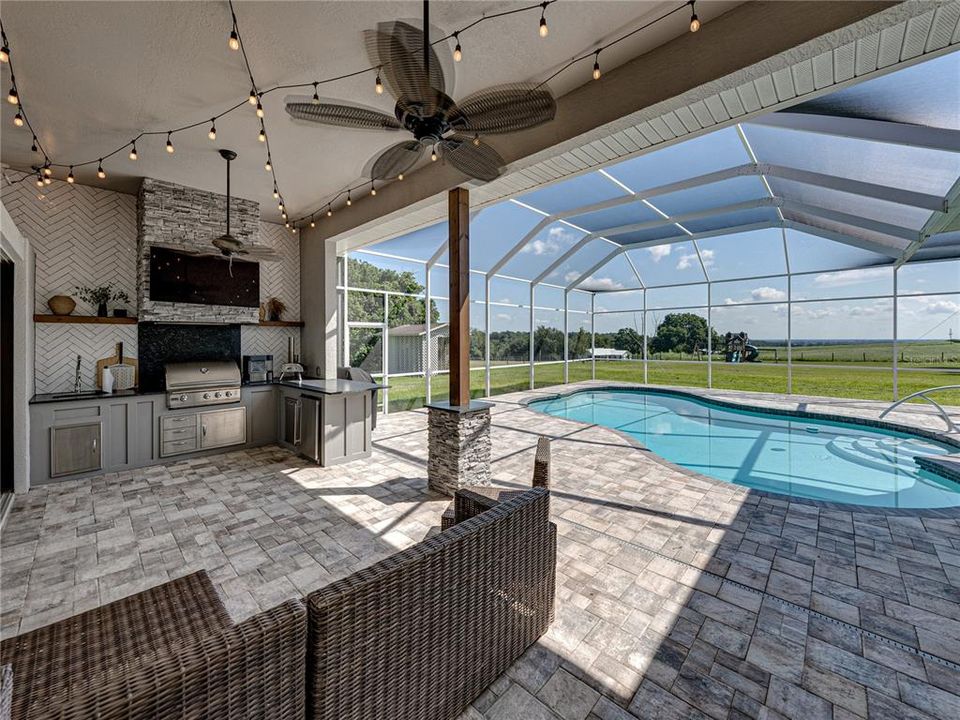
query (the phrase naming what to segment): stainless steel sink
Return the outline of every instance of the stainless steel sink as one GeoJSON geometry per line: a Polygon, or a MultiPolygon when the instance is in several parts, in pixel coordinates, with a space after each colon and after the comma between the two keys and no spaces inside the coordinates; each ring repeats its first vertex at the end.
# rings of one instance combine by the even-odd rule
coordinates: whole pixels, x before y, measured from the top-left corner
{"type": "Polygon", "coordinates": [[[52,398],[57,400],[90,397],[96,397],[108,394],[103,391],[83,391],[79,392],[71,392],[56,394],[52,395],[52,398]]]}

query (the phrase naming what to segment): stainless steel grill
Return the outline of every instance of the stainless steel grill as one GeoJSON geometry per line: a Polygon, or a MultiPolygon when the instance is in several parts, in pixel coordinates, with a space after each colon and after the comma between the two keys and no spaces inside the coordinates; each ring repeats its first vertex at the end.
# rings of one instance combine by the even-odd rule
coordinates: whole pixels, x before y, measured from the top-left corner
{"type": "Polygon", "coordinates": [[[165,367],[165,386],[168,408],[181,408],[238,403],[241,398],[241,378],[239,369],[236,363],[231,361],[168,363],[165,367]]]}

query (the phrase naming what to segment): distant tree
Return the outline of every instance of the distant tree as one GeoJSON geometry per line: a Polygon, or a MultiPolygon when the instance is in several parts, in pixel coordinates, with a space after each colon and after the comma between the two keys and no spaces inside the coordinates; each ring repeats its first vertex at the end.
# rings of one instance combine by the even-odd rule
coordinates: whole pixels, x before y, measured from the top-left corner
{"type": "MultiPolygon", "coordinates": [[[[672,313],[665,316],[663,320],[657,328],[655,336],[651,339],[650,348],[652,352],[677,352],[692,353],[698,350],[705,351],[707,347],[707,335],[708,331],[706,319],[694,313],[672,313]]],[[[721,341],[719,335],[713,330],[713,346],[718,347],[721,341]]]]}
{"type": "Polygon", "coordinates": [[[612,344],[615,349],[628,351],[634,357],[642,357],[643,351],[643,336],[634,329],[627,327],[619,329],[613,337],[612,344]]]}
{"type": "MultiPolygon", "coordinates": [[[[414,294],[424,293],[424,286],[419,283],[412,272],[381,268],[369,262],[357,259],[349,257],[348,274],[350,286],[357,288],[367,288],[414,294]]],[[[389,304],[389,325],[393,327],[409,324],[426,324],[424,300],[401,296],[391,296],[389,304]]],[[[356,292],[349,292],[348,319],[354,321],[383,322],[383,296],[379,294],[356,292]]],[[[431,300],[431,319],[433,323],[439,322],[440,314],[435,302],[431,300]]]]}
{"type": "Polygon", "coordinates": [[[538,326],[534,333],[534,358],[536,361],[553,360],[563,359],[564,336],[562,331],[558,329],[545,326],[538,326]]]}
{"type": "Polygon", "coordinates": [[[569,345],[570,357],[573,359],[589,357],[591,346],[591,335],[585,329],[581,328],[574,333],[570,334],[569,345]]]}

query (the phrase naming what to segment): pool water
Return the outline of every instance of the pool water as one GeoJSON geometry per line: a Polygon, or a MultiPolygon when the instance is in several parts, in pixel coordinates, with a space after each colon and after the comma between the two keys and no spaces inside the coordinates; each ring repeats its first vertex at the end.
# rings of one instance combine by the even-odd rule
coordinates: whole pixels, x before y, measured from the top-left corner
{"type": "Polygon", "coordinates": [[[688,396],[629,390],[583,391],[563,397],[533,402],[529,407],[551,415],[612,428],[629,434],[650,450],[673,463],[714,478],[765,491],[818,500],[893,508],[940,508],[960,505],[960,484],[918,467],[913,457],[956,453],[958,449],[917,436],[854,424],[732,409],[688,396]]]}

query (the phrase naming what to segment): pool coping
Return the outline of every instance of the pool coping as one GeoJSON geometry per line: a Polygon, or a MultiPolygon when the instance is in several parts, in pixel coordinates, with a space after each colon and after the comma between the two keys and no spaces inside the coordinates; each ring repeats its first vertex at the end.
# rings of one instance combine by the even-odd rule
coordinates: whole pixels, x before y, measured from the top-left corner
{"type": "MultiPolygon", "coordinates": [[[[541,412],[529,406],[533,403],[563,398],[586,392],[617,390],[638,391],[667,396],[690,398],[734,410],[743,410],[765,414],[788,415],[800,418],[849,423],[917,435],[956,448],[960,454],[960,439],[925,428],[855,416],[747,405],[717,398],[700,392],[640,384],[594,383],[586,386],[574,387],[567,390],[523,397],[518,401],[519,405],[534,412],[541,412]]],[[[586,427],[601,427],[616,434],[629,445],[645,453],[652,461],[689,477],[738,488],[751,495],[786,504],[798,503],[824,509],[854,513],[879,514],[906,517],[929,517],[945,519],[960,519],[960,505],[946,508],[895,508],[818,500],[761,490],[714,478],[673,463],[659,455],[624,431],[593,423],[588,423],[555,416],[550,417],[586,427]]],[[[960,464],[945,465],[919,456],[914,458],[922,468],[955,482],[960,482],[960,464]]]]}

